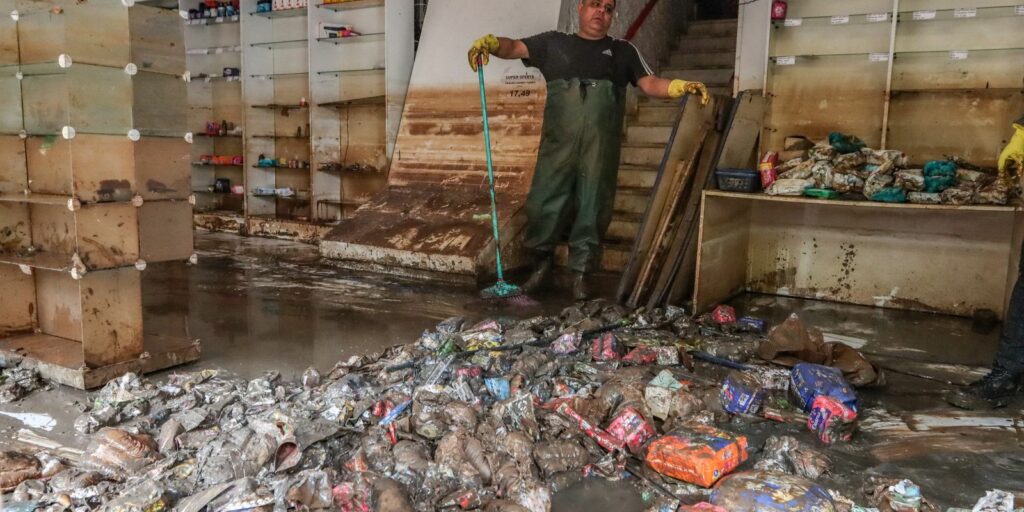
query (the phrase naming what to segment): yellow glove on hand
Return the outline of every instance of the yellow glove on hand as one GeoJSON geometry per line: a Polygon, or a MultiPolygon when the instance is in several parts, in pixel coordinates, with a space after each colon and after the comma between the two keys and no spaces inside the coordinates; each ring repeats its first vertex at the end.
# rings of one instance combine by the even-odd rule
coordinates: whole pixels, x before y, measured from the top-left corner
{"type": "Polygon", "coordinates": [[[1007,171],[1007,163],[1013,159],[1015,155],[1024,155],[1024,126],[1014,123],[1015,132],[1011,139],[1001,153],[998,162],[998,170],[1002,172],[1007,171]]]}
{"type": "Polygon", "coordinates": [[[710,96],[706,86],[702,83],[677,79],[670,82],[668,93],[671,98],[675,99],[687,94],[699,94],[701,97],[701,104],[706,105],[710,100],[710,96]]]}
{"type": "Polygon", "coordinates": [[[496,36],[489,34],[474,42],[468,53],[468,58],[471,69],[476,73],[478,59],[482,59],[482,63],[485,65],[489,63],[489,57],[491,53],[496,52],[499,48],[500,44],[496,36]]]}

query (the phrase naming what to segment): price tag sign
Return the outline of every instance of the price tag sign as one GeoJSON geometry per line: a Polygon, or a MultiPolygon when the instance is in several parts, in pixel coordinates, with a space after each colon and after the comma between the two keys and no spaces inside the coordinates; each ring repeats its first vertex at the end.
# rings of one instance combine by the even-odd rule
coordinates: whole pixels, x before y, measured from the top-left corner
{"type": "Polygon", "coordinates": [[[950,60],[956,61],[960,61],[968,59],[969,54],[969,50],[954,50],[950,52],[950,60]]]}
{"type": "Polygon", "coordinates": [[[796,27],[802,25],[802,18],[786,18],[784,21],[784,27],[796,27]]]}
{"type": "Polygon", "coordinates": [[[1015,15],[1017,15],[1024,16],[1024,5],[1019,5],[1015,6],[1015,15]]]}
{"type": "Polygon", "coordinates": [[[796,56],[784,56],[782,57],[776,57],[776,64],[782,66],[794,65],[796,62],[796,56]]]}
{"type": "Polygon", "coordinates": [[[220,47],[219,47],[214,50],[215,54],[221,54],[224,52],[224,48],[220,47]]]}
{"type": "Polygon", "coordinates": [[[838,15],[831,18],[831,25],[837,25],[848,24],[850,21],[850,16],[846,15],[838,15]]]}
{"type": "Polygon", "coordinates": [[[877,13],[873,14],[866,14],[866,22],[871,23],[885,22],[888,21],[888,13],[877,13]]]}
{"type": "Polygon", "coordinates": [[[954,18],[973,18],[977,16],[977,8],[956,8],[954,11],[954,18]]]}
{"type": "Polygon", "coordinates": [[[917,21],[930,20],[935,19],[936,15],[936,11],[931,10],[929,11],[914,11],[912,15],[913,20],[917,21]]]}
{"type": "Polygon", "coordinates": [[[869,62],[886,62],[890,59],[888,53],[869,53],[869,62]]]}
{"type": "Polygon", "coordinates": [[[216,17],[215,19],[215,23],[222,23],[224,22],[224,18],[222,17],[216,17]]]}

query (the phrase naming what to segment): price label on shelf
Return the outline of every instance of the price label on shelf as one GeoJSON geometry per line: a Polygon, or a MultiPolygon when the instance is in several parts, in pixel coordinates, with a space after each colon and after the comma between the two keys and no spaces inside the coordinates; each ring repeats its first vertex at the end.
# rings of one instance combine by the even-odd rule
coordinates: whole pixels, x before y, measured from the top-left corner
{"type": "Polygon", "coordinates": [[[877,13],[873,14],[866,14],[866,22],[871,23],[885,22],[888,21],[888,13],[877,13]]]}
{"type": "Polygon", "coordinates": [[[786,18],[784,21],[784,26],[789,27],[794,27],[802,25],[802,18],[786,18]]]}
{"type": "Polygon", "coordinates": [[[869,53],[869,62],[886,62],[890,59],[888,53],[869,53]]]}
{"type": "Polygon", "coordinates": [[[954,18],[973,18],[977,16],[977,8],[970,7],[972,8],[956,8],[954,11],[954,18]]]}
{"type": "Polygon", "coordinates": [[[1014,11],[1016,16],[1017,15],[1024,16],[1024,5],[1017,5],[1014,11]]]}
{"type": "Polygon", "coordinates": [[[928,20],[932,20],[936,18],[936,11],[932,10],[927,11],[914,11],[912,15],[913,20],[917,21],[928,20]]]}
{"type": "Polygon", "coordinates": [[[959,61],[968,59],[969,55],[969,50],[954,50],[950,52],[950,60],[959,61]]]}
{"type": "Polygon", "coordinates": [[[222,17],[216,17],[214,21],[216,23],[222,23],[224,22],[224,18],[222,17]]]}
{"type": "Polygon", "coordinates": [[[831,25],[837,25],[848,24],[850,21],[850,16],[846,15],[838,15],[831,18],[831,25]]]}
{"type": "Polygon", "coordinates": [[[783,56],[776,58],[776,64],[781,66],[794,65],[796,62],[796,56],[783,56]]]}
{"type": "Polygon", "coordinates": [[[224,48],[220,47],[217,47],[214,51],[215,54],[221,54],[224,52],[224,48]]]}

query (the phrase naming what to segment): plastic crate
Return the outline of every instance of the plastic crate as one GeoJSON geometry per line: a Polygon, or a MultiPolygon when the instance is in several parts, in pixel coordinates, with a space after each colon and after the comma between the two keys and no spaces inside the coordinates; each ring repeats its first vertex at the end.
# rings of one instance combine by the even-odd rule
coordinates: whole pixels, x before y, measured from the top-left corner
{"type": "Polygon", "coordinates": [[[725,168],[715,170],[715,176],[719,189],[724,191],[753,193],[761,190],[760,175],[758,171],[749,169],[741,169],[725,168]]]}

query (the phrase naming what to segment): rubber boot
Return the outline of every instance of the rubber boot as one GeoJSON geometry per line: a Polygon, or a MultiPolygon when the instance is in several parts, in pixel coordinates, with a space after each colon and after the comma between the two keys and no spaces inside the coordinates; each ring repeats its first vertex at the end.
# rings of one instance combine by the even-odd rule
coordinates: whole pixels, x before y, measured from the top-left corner
{"type": "Polygon", "coordinates": [[[977,381],[963,388],[954,391],[944,396],[947,402],[957,407],[970,410],[991,409],[1006,406],[1015,395],[1020,392],[1022,374],[1013,372],[997,367],[984,377],[977,381]]]}
{"type": "Polygon", "coordinates": [[[533,271],[522,287],[524,292],[531,294],[541,289],[548,284],[549,279],[553,263],[551,257],[547,257],[538,260],[535,264],[533,271]]]}
{"type": "Polygon", "coordinates": [[[587,284],[586,274],[581,272],[575,272],[573,278],[573,298],[577,301],[584,301],[589,299],[590,295],[589,288],[587,284]]]}

